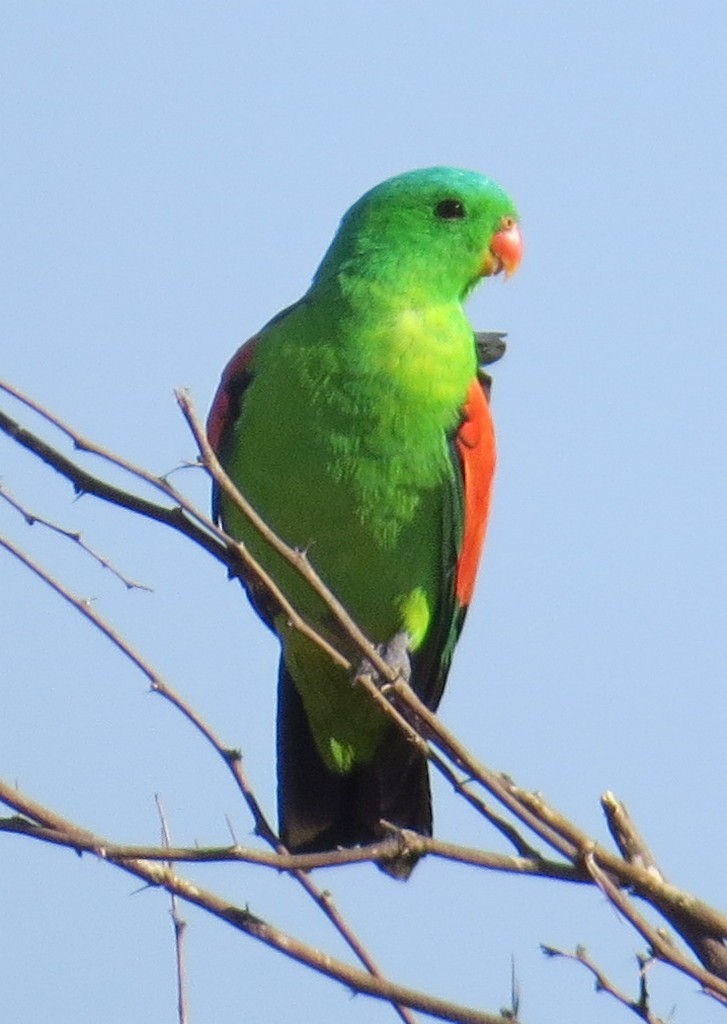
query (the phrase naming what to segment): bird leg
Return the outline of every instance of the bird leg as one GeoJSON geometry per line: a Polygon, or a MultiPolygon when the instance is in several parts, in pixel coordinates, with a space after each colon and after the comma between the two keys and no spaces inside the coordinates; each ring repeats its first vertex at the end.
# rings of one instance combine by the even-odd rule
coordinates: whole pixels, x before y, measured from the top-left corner
{"type": "MultiPolygon", "coordinates": [[[[408,683],[411,677],[411,663],[409,654],[411,641],[409,634],[404,631],[400,631],[388,642],[377,646],[377,650],[390,669],[408,683]]],[[[357,678],[364,675],[371,677],[376,684],[380,687],[384,682],[368,658],[363,658],[355,674],[357,678]]]]}

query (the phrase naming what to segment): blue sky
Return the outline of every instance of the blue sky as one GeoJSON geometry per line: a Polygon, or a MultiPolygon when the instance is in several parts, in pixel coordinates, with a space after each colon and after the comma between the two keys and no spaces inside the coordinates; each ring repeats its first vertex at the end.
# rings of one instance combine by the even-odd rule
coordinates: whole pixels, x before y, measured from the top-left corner
{"type": "MultiPolygon", "coordinates": [[[[509,353],[495,370],[494,405],[501,447],[495,506],[479,588],[442,707],[443,718],[488,763],[543,793],[597,837],[606,839],[597,799],[608,788],[627,802],[672,881],[718,904],[724,903],[725,608],[727,603],[724,240],[725,13],[718,2],[613,4],[369,3],[4,3],[0,44],[2,147],[0,371],[91,436],[162,473],[194,453],[171,392],[187,385],[204,411],[226,359],[264,320],[303,292],[344,210],[365,189],[399,170],[442,163],[479,169],[500,181],[518,201],[528,253],[512,282],[488,281],[468,306],[476,327],[509,331],[509,353]]],[[[227,814],[243,840],[250,820],[214,756],[97,634],[6,556],[0,556],[0,775],[81,824],[122,841],[157,841],[153,793],[161,793],[176,842],[225,843],[227,814]]],[[[515,957],[528,1024],[628,1020],[575,966],[542,960],[538,944],[585,945],[619,982],[635,989],[632,954],[642,946],[595,892],[484,874],[431,862],[400,887],[367,866],[319,876],[391,977],[493,1010],[508,1003],[511,956],[515,957]]],[[[0,503],[0,530],[32,552],[121,628],[244,754],[261,799],[272,809],[275,644],[219,568],[160,531],[72,493],[1,439],[0,477],[30,507],[74,528],[156,592],[131,594],[62,541],[31,529],[0,503]]],[[[166,902],[100,863],[0,836],[0,983],[10,1020],[25,1024],[59,1014],[77,1024],[174,1019],[172,947],[166,902]]],[[[189,910],[193,1020],[383,1021],[394,1019],[388,1008],[349,994],[189,910]]],[[[341,944],[289,880],[250,866],[189,872],[272,921],[339,955],[341,944]]],[[[720,1012],[687,981],[657,967],[651,974],[656,1012],[693,1024],[711,1024],[720,1012]]],[[[497,849],[497,840],[443,787],[437,787],[437,833],[497,849]]],[[[202,504],[208,499],[201,472],[178,477],[202,504]]]]}

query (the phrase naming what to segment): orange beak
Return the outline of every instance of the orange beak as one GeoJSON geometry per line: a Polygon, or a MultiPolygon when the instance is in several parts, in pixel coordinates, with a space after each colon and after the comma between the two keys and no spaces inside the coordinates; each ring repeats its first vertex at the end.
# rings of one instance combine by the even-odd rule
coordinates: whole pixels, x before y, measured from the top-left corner
{"type": "Polygon", "coordinates": [[[500,229],[493,237],[488,251],[485,256],[482,272],[483,276],[490,276],[504,271],[506,277],[510,277],[517,271],[522,259],[524,247],[522,237],[517,222],[511,217],[505,217],[500,229]]]}

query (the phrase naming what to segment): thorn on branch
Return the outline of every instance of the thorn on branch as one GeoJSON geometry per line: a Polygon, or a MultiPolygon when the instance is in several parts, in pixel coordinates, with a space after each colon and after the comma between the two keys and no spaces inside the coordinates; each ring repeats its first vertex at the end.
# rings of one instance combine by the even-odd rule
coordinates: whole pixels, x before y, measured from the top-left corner
{"type": "MultiPolygon", "coordinates": [[[[188,1012],[186,956],[185,932],[188,925],[179,912],[179,899],[174,891],[170,891],[170,916],[173,924],[175,948],[177,991],[177,1011],[179,1024],[188,1024],[188,1012]]],[[[160,819],[162,843],[166,847],[170,847],[170,835],[163,806],[159,794],[155,794],[155,801],[160,819]]],[[[170,860],[167,865],[170,873],[174,870],[170,860]]]]}
{"type": "Polygon", "coordinates": [[[501,1011],[503,1016],[509,1019],[516,1020],[519,1016],[521,1000],[521,990],[519,981],[516,970],[515,956],[511,956],[511,1004],[509,1009],[504,1009],[501,1011]]]}

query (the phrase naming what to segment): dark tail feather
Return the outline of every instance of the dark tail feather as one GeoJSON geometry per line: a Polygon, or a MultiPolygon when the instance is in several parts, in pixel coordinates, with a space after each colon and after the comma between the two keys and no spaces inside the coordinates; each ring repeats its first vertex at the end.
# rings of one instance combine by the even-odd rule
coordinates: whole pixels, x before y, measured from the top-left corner
{"type": "MultiPolygon", "coordinates": [[[[430,836],[432,831],[431,799],[426,761],[393,725],[371,764],[359,767],[346,775],[331,772],[324,764],[316,748],[300,696],[282,659],[279,678],[277,739],[278,747],[278,811],[282,841],[291,852],[320,852],[374,842],[386,834],[380,824],[380,820],[430,836]]],[[[387,863],[383,869],[396,877],[407,878],[416,860],[403,857],[387,863]]]]}

